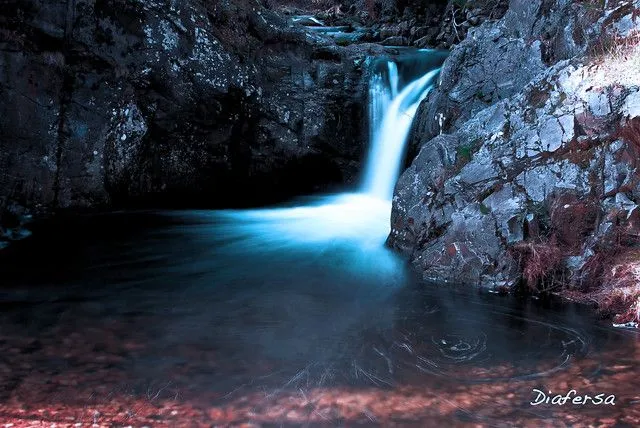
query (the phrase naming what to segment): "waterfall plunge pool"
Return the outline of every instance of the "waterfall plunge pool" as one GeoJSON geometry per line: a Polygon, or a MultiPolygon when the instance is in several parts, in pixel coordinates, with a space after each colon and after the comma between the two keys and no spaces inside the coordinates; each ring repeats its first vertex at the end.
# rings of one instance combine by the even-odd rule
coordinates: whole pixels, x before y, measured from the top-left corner
{"type": "Polygon", "coordinates": [[[437,65],[410,77],[400,60],[382,60],[371,84],[372,144],[360,192],[311,198],[300,204],[253,210],[194,211],[123,213],[52,220],[27,239],[0,253],[0,356],[0,421],[20,427],[41,422],[105,426],[320,426],[493,426],[606,424],[610,420],[633,426],[639,426],[638,342],[636,333],[616,330],[600,323],[587,308],[551,301],[532,301],[424,284],[416,280],[402,260],[382,246],[389,230],[390,195],[402,161],[402,147],[415,110],[437,77],[437,65]],[[538,390],[563,395],[574,389],[578,395],[616,395],[616,405],[532,405],[538,390]]]}

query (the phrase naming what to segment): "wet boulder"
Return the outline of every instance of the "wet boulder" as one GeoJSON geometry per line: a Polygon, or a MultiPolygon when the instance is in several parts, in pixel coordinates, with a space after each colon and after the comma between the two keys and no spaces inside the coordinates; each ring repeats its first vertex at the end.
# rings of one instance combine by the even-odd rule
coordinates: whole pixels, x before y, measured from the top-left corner
{"type": "MultiPolygon", "coordinates": [[[[613,254],[628,254],[637,244],[640,224],[636,221],[639,199],[636,153],[640,148],[640,113],[637,108],[638,85],[623,73],[640,55],[636,47],[619,46],[626,51],[598,60],[579,49],[562,51],[566,58],[547,65],[540,42],[528,44],[518,37],[513,14],[519,11],[526,21],[529,12],[534,30],[521,30],[531,35],[546,12],[515,3],[502,21],[492,26],[485,24],[454,50],[445,63],[439,87],[422,107],[423,119],[436,124],[433,128],[415,127],[413,137],[419,153],[399,179],[394,196],[389,245],[408,255],[425,278],[493,287],[523,283],[533,288],[554,286],[583,287],[603,277],[603,261],[613,254]],[[444,105],[455,106],[458,115],[448,119],[439,116],[444,105]],[[488,84],[486,98],[476,93],[488,84]],[[509,44],[520,47],[510,52],[509,44]]],[[[552,18],[558,23],[573,19],[575,11],[567,11],[558,3],[557,7],[569,14],[552,18]]],[[[613,20],[601,31],[617,31],[613,20]]]]}

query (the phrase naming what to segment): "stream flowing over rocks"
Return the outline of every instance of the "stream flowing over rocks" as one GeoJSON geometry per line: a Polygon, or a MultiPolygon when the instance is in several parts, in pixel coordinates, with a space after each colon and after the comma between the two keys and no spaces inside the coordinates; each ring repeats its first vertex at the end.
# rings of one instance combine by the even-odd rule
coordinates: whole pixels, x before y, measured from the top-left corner
{"type": "MultiPolygon", "coordinates": [[[[570,1],[538,1],[512,0],[503,19],[471,29],[466,39],[454,48],[445,63],[437,86],[421,105],[411,138],[418,155],[400,178],[395,190],[389,244],[409,255],[424,277],[496,287],[511,286],[523,278],[529,286],[550,289],[560,284],[581,291],[625,285],[625,277],[634,286],[637,281],[640,183],[636,161],[640,154],[640,52],[638,42],[640,2],[579,3],[570,1]]],[[[633,296],[625,305],[640,309],[633,296]]]]}

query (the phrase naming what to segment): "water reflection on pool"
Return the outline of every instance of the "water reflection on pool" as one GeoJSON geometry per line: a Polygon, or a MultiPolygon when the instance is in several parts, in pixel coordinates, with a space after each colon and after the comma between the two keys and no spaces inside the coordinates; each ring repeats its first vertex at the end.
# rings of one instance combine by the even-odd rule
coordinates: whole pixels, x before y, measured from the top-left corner
{"type": "Polygon", "coordinates": [[[41,227],[33,237],[13,246],[0,257],[3,282],[0,319],[0,418],[22,426],[37,420],[82,423],[164,426],[224,426],[248,422],[266,426],[285,424],[318,426],[355,425],[445,426],[469,424],[514,425],[606,424],[610,420],[638,426],[638,351],[636,333],[611,329],[586,308],[558,302],[536,301],[484,294],[415,281],[404,262],[382,246],[388,230],[388,203],[357,195],[342,195],[303,201],[302,205],[263,210],[124,213],[64,220],[41,227]],[[530,406],[534,388],[566,394],[572,388],[582,394],[599,392],[617,395],[616,406],[530,406]]]}

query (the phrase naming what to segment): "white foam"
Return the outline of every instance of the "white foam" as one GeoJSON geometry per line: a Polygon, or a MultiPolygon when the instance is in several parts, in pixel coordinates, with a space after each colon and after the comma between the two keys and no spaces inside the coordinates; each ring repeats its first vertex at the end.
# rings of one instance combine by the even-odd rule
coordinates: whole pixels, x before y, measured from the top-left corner
{"type": "Polygon", "coordinates": [[[370,109],[372,129],[372,136],[371,147],[366,166],[362,191],[368,194],[382,199],[391,200],[396,182],[399,174],[406,143],[415,115],[420,104],[427,95],[433,86],[433,82],[440,69],[433,70],[410,83],[396,95],[398,82],[397,68],[389,66],[389,82],[380,75],[374,75],[370,84],[370,109]]]}

